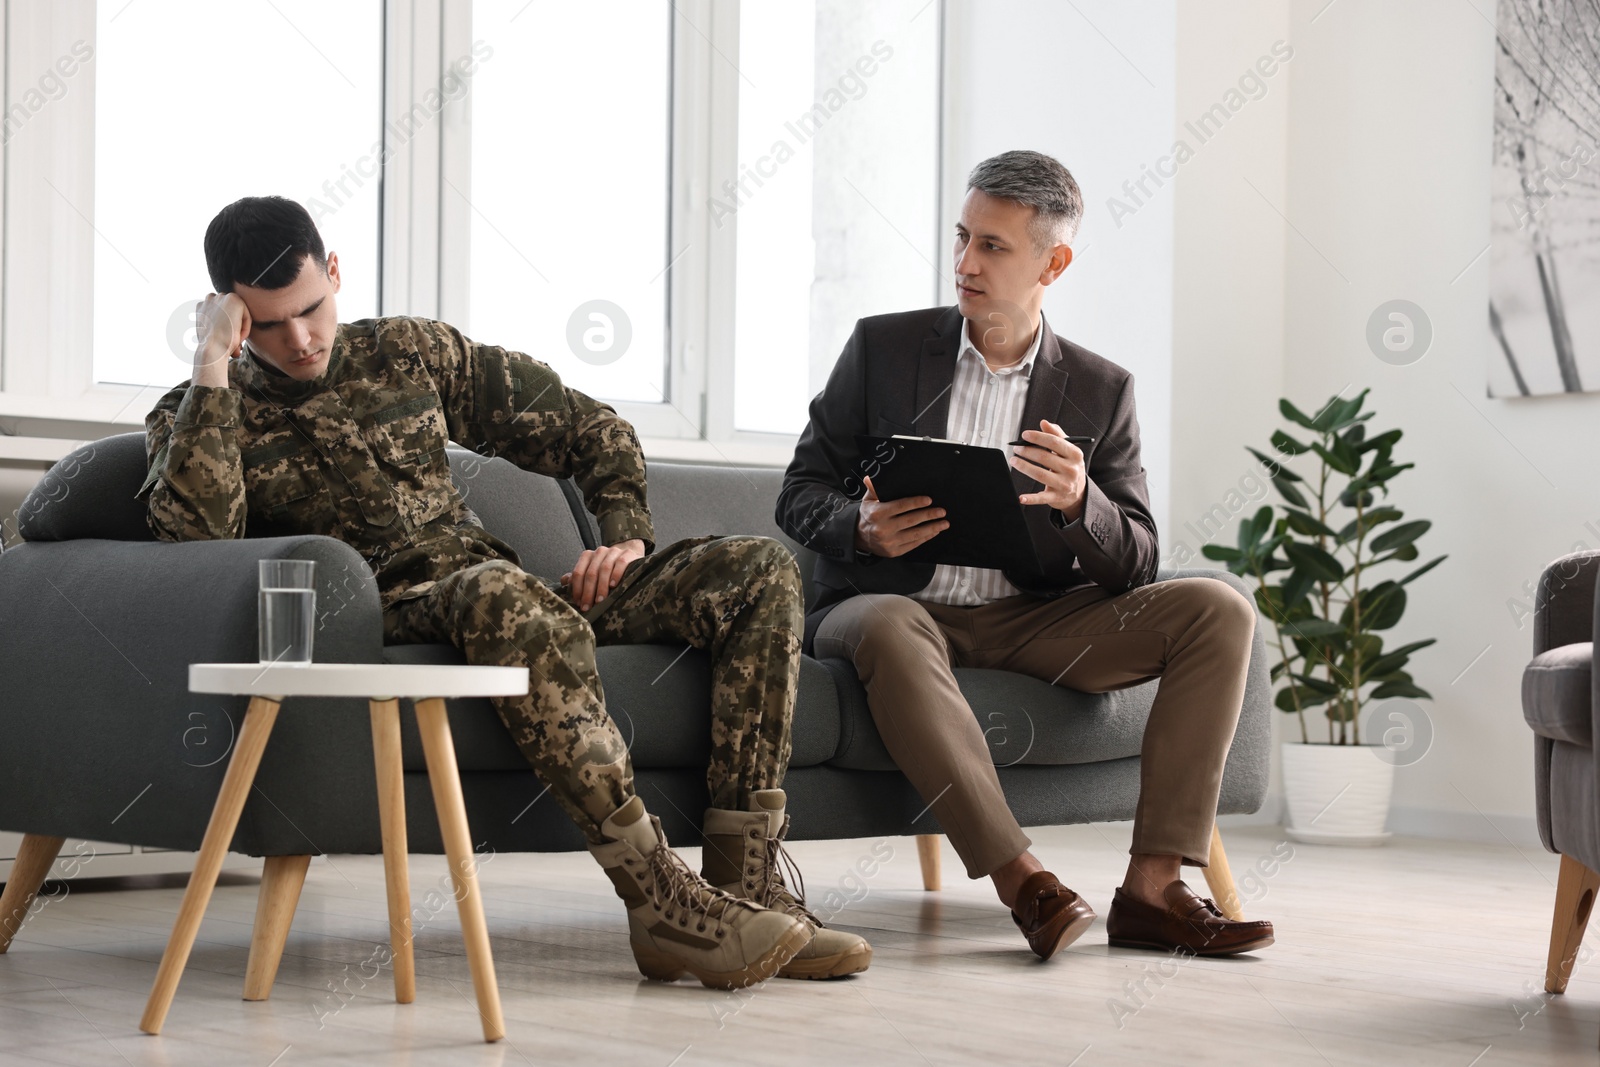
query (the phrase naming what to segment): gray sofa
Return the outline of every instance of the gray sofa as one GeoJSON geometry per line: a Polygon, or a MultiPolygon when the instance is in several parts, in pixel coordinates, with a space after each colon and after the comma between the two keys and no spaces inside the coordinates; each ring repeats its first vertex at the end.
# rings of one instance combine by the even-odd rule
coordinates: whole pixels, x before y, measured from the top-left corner
{"type": "Polygon", "coordinates": [[[1545,986],[1548,993],[1565,992],[1600,884],[1600,778],[1594,714],[1600,706],[1595,659],[1596,640],[1600,633],[1600,598],[1595,594],[1600,571],[1600,551],[1582,551],[1559,558],[1543,571],[1536,592],[1532,658],[1522,677],[1522,701],[1525,719],[1534,732],[1536,811],[1540,835],[1546,848],[1561,855],[1545,986]]]}
{"type": "MultiPolygon", "coordinates": [[[[0,559],[0,830],[194,850],[201,840],[245,699],[188,694],[186,664],[196,661],[254,661],[256,654],[256,566],[260,558],[315,559],[319,576],[317,661],[462,662],[446,645],[383,646],[375,583],[360,556],[342,542],[314,535],[168,545],[152,540],[134,493],[147,471],[142,434],[124,434],[85,445],[51,470],[25,501],[18,519],[24,541],[0,559]]],[[[1025,826],[1130,819],[1137,795],[1140,739],[1155,687],[1150,683],[1103,695],[1086,695],[1006,672],[962,669],[957,677],[986,728],[1007,796],[1025,826]]],[[[296,698],[284,704],[234,841],[237,852],[265,855],[381,852],[368,716],[361,700],[296,698]]],[[[795,839],[938,833],[936,821],[888,758],[848,663],[807,658],[802,667],[788,780],[795,839]]],[[[703,773],[708,747],[708,669],[702,654],[664,645],[601,648],[598,657],[609,708],[631,741],[641,793],[675,842],[694,843],[706,798],[703,773]]],[[[500,851],[550,851],[582,848],[581,836],[548,798],[486,700],[459,700],[448,707],[475,844],[500,851]]],[[[572,486],[452,447],[449,455],[458,485],[485,526],[511,544],[531,572],[558,576],[597,535],[572,486]]],[[[660,544],[703,532],[780,535],[772,518],[781,471],[656,463],[649,468],[650,501],[660,544]]],[[[1257,631],[1243,713],[1222,782],[1221,813],[1255,812],[1268,786],[1270,688],[1264,645],[1257,631]]],[[[408,831],[414,852],[442,852],[412,709],[404,703],[408,831]]],[[[1240,580],[1220,570],[1175,572],[1207,575],[1246,591],[1240,580]]]]}

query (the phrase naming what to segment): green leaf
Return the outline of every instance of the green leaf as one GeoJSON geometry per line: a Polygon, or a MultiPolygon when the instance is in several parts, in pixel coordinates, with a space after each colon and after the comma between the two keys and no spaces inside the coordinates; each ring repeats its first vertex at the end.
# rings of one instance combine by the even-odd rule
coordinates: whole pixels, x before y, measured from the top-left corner
{"type": "Polygon", "coordinates": [[[1410,544],[1430,529],[1432,524],[1430,520],[1415,520],[1393,528],[1375,537],[1368,547],[1375,553],[1381,553],[1410,544]]]}
{"type": "Polygon", "coordinates": [[[1337,448],[1331,451],[1320,443],[1312,442],[1311,448],[1327,465],[1342,474],[1349,476],[1354,476],[1358,467],[1353,456],[1339,456],[1337,448]]]}
{"type": "Polygon", "coordinates": [[[1281,601],[1285,611],[1291,611],[1303,603],[1316,581],[1309,572],[1297,569],[1281,582],[1281,601]]]}
{"type": "Polygon", "coordinates": [[[1357,450],[1361,453],[1375,449],[1392,449],[1393,445],[1401,439],[1403,432],[1399,429],[1394,429],[1362,441],[1357,450]]]}
{"type": "Polygon", "coordinates": [[[1344,400],[1333,399],[1327,404],[1313,421],[1313,428],[1323,432],[1333,432],[1341,429],[1355,419],[1370,389],[1365,389],[1357,396],[1344,400]]]}
{"type": "Polygon", "coordinates": [[[1392,697],[1407,697],[1431,699],[1431,693],[1409,682],[1387,682],[1374,689],[1369,695],[1369,699],[1386,699],[1392,697]]]}
{"type": "Polygon", "coordinates": [[[1391,628],[1398,623],[1405,610],[1407,600],[1406,591],[1395,582],[1386,581],[1363,592],[1361,596],[1361,613],[1360,628],[1365,631],[1382,630],[1391,628]]]}
{"type": "MultiPolygon", "coordinates": [[[[1307,428],[1313,428],[1313,421],[1292,404],[1287,398],[1279,400],[1280,413],[1287,419],[1307,428]]],[[[1277,444],[1276,439],[1273,444],[1277,444]]]]}
{"type": "Polygon", "coordinates": [[[1371,506],[1375,501],[1375,497],[1370,491],[1363,491],[1358,494],[1347,490],[1340,494],[1340,503],[1347,507],[1364,509],[1371,506]]]}
{"type": "Polygon", "coordinates": [[[1348,401],[1342,400],[1335,396],[1322,406],[1312,420],[1312,428],[1322,433],[1327,433],[1332,431],[1341,411],[1348,401]]]}
{"type": "Polygon", "coordinates": [[[1290,509],[1286,509],[1286,518],[1289,527],[1296,532],[1309,536],[1324,536],[1337,537],[1336,532],[1308,512],[1290,509]]]}
{"type": "Polygon", "coordinates": [[[1200,548],[1203,556],[1209,559],[1227,562],[1237,561],[1243,557],[1243,553],[1237,549],[1226,546],[1208,543],[1200,548]]]}
{"type": "Polygon", "coordinates": [[[1283,628],[1285,634],[1311,639],[1315,639],[1343,633],[1346,627],[1337,622],[1323,619],[1311,618],[1288,623],[1283,628]]]}
{"type": "Polygon", "coordinates": [[[1403,586],[1432,569],[1440,563],[1444,561],[1447,557],[1442,555],[1419,568],[1413,571],[1405,577],[1400,580],[1398,584],[1403,586]]]}
{"type": "Polygon", "coordinates": [[[1375,462],[1372,468],[1364,476],[1367,482],[1371,484],[1382,484],[1401,472],[1414,467],[1414,463],[1395,464],[1375,462]]]}
{"type": "Polygon", "coordinates": [[[1299,706],[1303,708],[1318,706],[1327,702],[1331,698],[1326,694],[1322,694],[1301,686],[1291,686],[1280,689],[1275,698],[1276,706],[1285,711],[1292,712],[1296,710],[1296,696],[1299,700],[1299,706]]]}
{"type": "Polygon", "coordinates": [[[1310,573],[1317,579],[1335,582],[1340,581],[1345,575],[1345,570],[1338,560],[1326,551],[1313,545],[1291,542],[1284,546],[1285,553],[1297,569],[1310,573]]]}
{"type": "Polygon", "coordinates": [[[1310,447],[1280,430],[1274,432],[1270,440],[1275,449],[1290,456],[1296,456],[1304,454],[1310,451],[1310,447]]]}
{"type": "Polygon", "coordinates": [[[1341,691],[1339,686],[1330,681],[1307,674],[1295,674],[1294,678],[1304,685],[1318,692],[1332,696],[1336,695],[1341,691]]]}
{"type": "Polygon", "coordinates": [[[1365,511],[1358,519],[1352,519],[1339,533],[1340,541],[1346,541],[1358,536],[1363,537],[1376,527],[1384,523],[1397,520],[1403,517],[1402,510],[1390,506],[1382,506],[1365,511]]]}
{"type": "Polygon", "coordinates": [[[1247,446],[1247,451],[1251,452],[1266,468],[1271,478],[1281,477],[1290,481],[1302,481],[1301,477],[1286,466],[1281,457],[1277,458],[1270,457],[1255,449],[1247,446]]]}
{"type": "Polygon", "coordinates": [[[1309,506],[1305,498],[1290,482],[1280,475],[1272,479],[1274,486],[1285,500],[1290,504],[1303,508],[1309,506]]]}
{"type": "Polygon", "coordinates": [[[1369,680],[1374,680],[1404,667],[1408,661],[1410,654],[1420,649],[1436,643],[1434,638],[1408,644],[1389,652],[1363,665],[1363,677],[1369,680]]]}
{"type": "Polygon", "coordinates": [[[1240,525],[1240,548],[1253,548],[1259,545],[1263,536],[1271,529],[1274,509],[1270,506],[1262,506],[1251,519],[1242,521],[1240,525]],[[1245,539],[1248,532],[1248,540],[1245,539]]]}

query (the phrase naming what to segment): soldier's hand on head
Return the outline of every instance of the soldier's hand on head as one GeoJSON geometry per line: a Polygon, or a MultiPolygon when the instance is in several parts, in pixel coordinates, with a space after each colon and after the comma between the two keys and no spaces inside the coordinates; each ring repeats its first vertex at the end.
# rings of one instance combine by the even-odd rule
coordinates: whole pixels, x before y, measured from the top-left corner
{"type": "Polygon", "coordinates": [[[616,586],[628,564],[644,556],[646,547],[641,539],[633,539],[582,553],[571,571],[561,576],[560,582],[567,587],[580,610],[587,611],[604,597],[616,586]]]}
{"type": "Polygon", "coordinates": [[[249,334],[252,325],[249,311],[243,300],[235,293],[222,294],[212,293],[196,304],[197,331],[199,342],[196,349],[193,382],[199,385],[228,387],[227,362],[240,354],[244,340],[249,334]]]}

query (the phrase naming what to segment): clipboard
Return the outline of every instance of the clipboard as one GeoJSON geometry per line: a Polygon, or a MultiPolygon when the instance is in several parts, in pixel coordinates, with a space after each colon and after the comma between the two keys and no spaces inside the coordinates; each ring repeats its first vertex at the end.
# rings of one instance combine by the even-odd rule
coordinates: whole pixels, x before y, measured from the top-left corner
{"type": "Polygon", "coordinates": [[[875,458],[876,471],[869,473],[880,501],[923,495],[945,510],[949,527],[927,542],[897,558],[913,562],[1009,570],[1015,573],[1039,575],[1042,571],[1004,450],[932,438],[858,435],[855,439],[862,455],[875,458]]]}

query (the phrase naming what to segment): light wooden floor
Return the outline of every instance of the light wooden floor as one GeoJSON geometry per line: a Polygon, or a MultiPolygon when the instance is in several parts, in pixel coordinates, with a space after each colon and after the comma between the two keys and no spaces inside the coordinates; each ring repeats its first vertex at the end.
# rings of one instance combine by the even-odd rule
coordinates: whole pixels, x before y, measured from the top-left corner
{"type": "MultiPolygon", "coordinates": [[[[640,981],[627,951],[622,909],[588,855],[498,855],[481,870],[509,1036],[496,1046],[482,1044],[453,906],[444,893],[418,934],[416,1004],[394,1005],[389,973],[364,964],[385,937],[382,861],[375,856],[314,861],[273,997],[262,1004],[240,1000],[256,889],[250,877],[223,875],[162,1037],[139,1034],[136,1026],[182,892],[178,886],[73,892],[38,909],[0,964],[0,1063],[171,1065],[175,1067],[573,1063],[687,1067],[697,1064],[1071,1064],[1148,1063],[1468,1065],[1594,1063],[1600,1030],[1600,963],[1580,963],[1564,998],[1540,993],[1557,858],[1531,850],[1403,839],[1373,851],[1302,845],[1267,879],[1247,874],[1258,861],[1287,850],[1279,830],[1258,828],[1228,830],[1226,840],[1248,913],[1276,921],[1278,943],[1253,957],[1178,963],[1158,954],[1108,949],[1102,920],[1074,947],[1047,965],[1035,963],[986,884],[966,881],[947,846],[945,891],[923,894],[912,839],[889,839],[894,858],[860,883],[845,876],[874,842],[805,843],[795,846],[813,903],[855,895],[838,922],[869,937],[876,951],[871,971],[833,983],[778,982],[737,995],[640,981]]],[[[1104,916],[1124,861],[1126,826],[1034,830],[1037,852],[1104,916]]],[[[440,857],[412,857],[414,904],[423,909],[446,872],[440,857]]]]}

